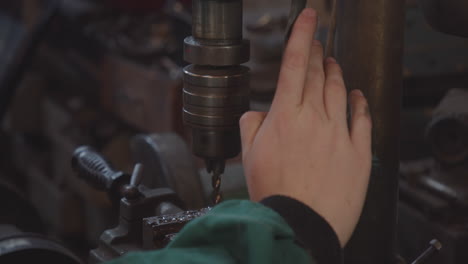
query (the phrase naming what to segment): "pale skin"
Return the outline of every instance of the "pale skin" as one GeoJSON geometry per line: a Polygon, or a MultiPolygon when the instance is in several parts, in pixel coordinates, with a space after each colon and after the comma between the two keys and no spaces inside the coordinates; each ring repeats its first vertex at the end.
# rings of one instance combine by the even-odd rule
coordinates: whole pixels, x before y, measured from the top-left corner
{"type": "Polygon", "coordinates": [[[370,175],[371,163],[371,121],[366,100],[361,91],[355,90],[347,94],[341,69],[334,58],[324,59],[323,48],[318,41],[314,40],[314,35],[317,25],[317,12],[309,8],[304,10],[297,20],[285,51],[276,92],[270,112],[247,112],[240,120],[243,154],[243,161],[250,197],[254,202],[273,195],[284,195],[295,199],[307,205],[327,220],[336,233],[343,248],[348,242],[356,226],[363,207],[370,175]],[[347,103],[349,103],[351,115],[349,125],[347,119],[347,103]]]}

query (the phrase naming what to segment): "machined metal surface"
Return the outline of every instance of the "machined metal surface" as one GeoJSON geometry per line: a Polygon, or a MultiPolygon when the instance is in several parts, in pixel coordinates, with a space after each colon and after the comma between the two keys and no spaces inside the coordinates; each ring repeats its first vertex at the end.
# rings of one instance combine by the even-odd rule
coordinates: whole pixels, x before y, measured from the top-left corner
{"type": "Polygon", "coordinates": [[[184,123],[192,128],[192,147],[194,154],[205,160],[207,169],[213,176],[213,185],[214,189],[213,200],[215,204],[221,201],[220,187],[221,178],[225,165],[225,160],[237,156],[241,151],[240,141],[239,122],[240,118],[249,108],[248,69],[239,65],[248,61],[250,54],[249,42],[243,39],[243,19],[242,0],[193,0],[192,17],[192,36],[185,39],[184,59],[193,64],[184,69],[184,123]]]}
{"type": "Polygon", "coordinates": [[[245,63],[249,60],[250,52],[250,44],[248,40],[243,40],[238,43],[223,45],[206,45],[198,39],[191,37],[189,37],[184,40],[184,58],[187,62],[200,65],[223,66],[230,66],[245,63]]]}
{"type": "Polygon", "coordinates": [[[192,36],[185,39],[184,44],[184,59],[188,62],[199,65],[222,66],[230,66],[244,63],[249,60],[250,52],[250,48],[249,41],[243,39],[242,30],[243,15],[242,8],[242,1],[238,0],[194,0],[192,10],[192,36]]]}
{"type": "Polygon", "coordinates": [[[236,0],[193,0],[192,12],[193,16],[192,31],[193,36],[201,41],[209,41],[210,45],[216,42],[222,45],[238,43],[242,40],[243,20],[243,8],[242,1],[236,0]]]}
{"type": "Polygon", "coordinates": [[[222,88],[229,91],[229,88],[233,86],[235,87],[239,87],[243,92],[248,94],[248,87],[246,87],[249,83],[248,68],[243,66],[238,66],[217,68],[213,67],[207,67],[192,65],[188,65],[184,70],[184,79],[185,83],[190,85],[197,86],[201,86],[202,92],[204,87],[207,89],[215,89],[222,90],[222,88]]]}
{"type": "Polygon", "coordinates": [[[239,66],[219,69],[189,65],[184,69],[185,77],[184,98],[184,121],[194,127],[198,127],[237,128],[240,116],[249,109],[248,72],[248,68],[239,66]]]}
{"type": "Polygon", "coordinates": [[[374,164],[366,201],[361,218],[352,238],[345,249],[345,263],[392,263],[395,258],[395,234],[397,199],[399,155],[399,135],[402,75],[403,34],[404,28],[405,8],[403,0],[376,0],[372,1],[346,0],[339,0],[337,4],[338,12],[336,49],[338,61],[342,65],[346,84],[349,90],[356,89],[362,89],[369,102],[370,113],[373,121],[373,146],[374,164]]]}
{"type": "MultiPolygon", "coordinates": [[[[191,125],[192,131],[192,149],[196,155],[210,161],[218,159],[228,159],[237,156],[240,151],[240,144],[239,119],[249,108],[249,71],[247,67],[241,66],[235,66],[219,68],[194,65],[189,65],[184,70],[184,110],[183,114],[185,124],[191,125]]],[[[224,167],[220,163],[218,167],[224,167]]]]}

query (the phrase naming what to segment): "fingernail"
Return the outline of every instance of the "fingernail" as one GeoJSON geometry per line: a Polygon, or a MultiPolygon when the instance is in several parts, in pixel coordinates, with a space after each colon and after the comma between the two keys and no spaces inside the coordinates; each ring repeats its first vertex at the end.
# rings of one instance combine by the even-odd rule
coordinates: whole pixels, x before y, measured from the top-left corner
{"type": "Polygon", "coordinates": [[[320,41],[315,39],[314,39],[312,43],[312,45],[319,46],[321,46],[322,45],[320,41]]]}
{"type": "Polygon", "coordinates": [[[354,94],[360,96],[364,96],[363,92],[361,90],[357,89],[353,91],[354,94]]]}
{"type": "Polygon", "coordinates": [[[336,59],[332,57],[328,57],[326,60],[327,63],[337,63],[336,59]]]}
{"type": "Polygon", "coordinates": [[[312,18],[310,17],[315,17],[316,15],[316,13],[314,9],[310,8],[306,8],[305,10],[304,8],[303,14],[304,16],[308,17],[312,18]]]}

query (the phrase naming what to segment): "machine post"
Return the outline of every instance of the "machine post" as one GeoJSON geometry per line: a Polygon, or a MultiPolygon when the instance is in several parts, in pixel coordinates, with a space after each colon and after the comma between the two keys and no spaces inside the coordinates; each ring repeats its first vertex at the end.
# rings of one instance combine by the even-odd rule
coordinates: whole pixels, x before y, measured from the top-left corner
{"type": "Polygon", "coordinates": [[[345,263],[373,264],[378,263],[396,263],[396,234],[398,187],[399,149],[399,135],[402,85],[402,64],[405,12],[405,0],[338,0],[337,33],[336,49],[338,62],[342,65],[345,79],[348,89],[361,89],[368,99],[373,123],[373,155],[374,159],[372,173],[365,206],[359,224],[345,250],[345,263]]]}

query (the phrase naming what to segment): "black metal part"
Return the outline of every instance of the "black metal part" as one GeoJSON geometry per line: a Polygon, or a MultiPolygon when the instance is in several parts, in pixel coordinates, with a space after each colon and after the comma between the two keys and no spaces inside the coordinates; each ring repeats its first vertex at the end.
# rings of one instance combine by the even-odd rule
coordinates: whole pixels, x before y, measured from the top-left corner
{"type": "MultiPolygon", "coordinates": [[[[468,263],[468,253],[466,250],[466,244],[468,240],[468,230],[465,225],[467,220],[466,214],[462,213],[455,215],[450,214],[457,210],[449,207],[441,207],[432,203],[434,197],[440,199],[437,195],[427,192],[427,196],[433,199],[421,200],[424,206],[419,208],[407,199],[402,200],[399,204],[399,219],[398,228],[399,234],[405,234],[404,237],[399,238],[399,251],[406,259],[414,259],[419,256],[421,252],[425,250],[427,241],[436,236],[444,246],[437,254],[433,255],[426,263],[437,264],[441,263],[448,264],[468,263]],[[440,213],[431,210],[434,206],[440,213]],[[446,212],[441,214],[441,209],[446,212]]],[[[422,190],[413,188],[409,190],[413,193],[418,193],[422,190]]],[[[463,212],[463,210],[458,209],[457,212],[463,212]]]]}
{"type": "Polygon", "coordinates": [[[13,225],[23,231],[43,234],[45,231],[45,226],[37,210],[19,190],[9,183],[0,179],[0,209],[2,212],[0,215],[0,225],[13,225]]]}
{"type": "Polygon", "coordinates": [[[35,261],[50,263],[77,264],[83,263],[75,254],[57,242],[49,239],[37,234],[20,232],[16,227],[9,225],[0,225],[0,263],[5,264],[28,263],[35,261]]]}
{"type": "Polygon", "coordinates": [[[420,6],[428,23],[435,29],[444,33],[455,35],[463,37],[468,37],[468,17],[466,14],[468,11],[468,2],[461,0],[419,0],[420,6]]]}
{"type": "Polygon", "coordinates": [[[441,250],[442,246],[442,244],[437,240],[435,239],[430,242],[430,247],[423,252],[416,260],[411,263],[414,264],[423,264],[425,263],[434,256],[434,254],[438,253],[441,250]]]}
{"type": "MultiPolygon", "coordinates": [[[[111,190],[116,186],[121,190],[121,194],[119,214],[119,224],[115,228],[107,230],[101,235],[99,247],[90,252],[90,263],[97,263],[111,260],[127,253],[152,248],[159,242],[160,248],[168,243],[180,229],[171,225],[170,232],[166,232],[169,222],[165,221],[165,225],[161,225],[157,237],[148,240],[148,235],[153,234],[153,229],[147,234],[143,230],[143,218],[170,214],[171,218],[176,214],[178,223],[185,223],[196,217],[196,212],[188,212],[180,214],[185,207],[174,191],[168,188],[149,188],[141,184],[144,177],[142,164],[136,164],[130,180],[122,172],[114,171],[106,159],[89,147],[84,146],[77,149],[74,154],[72,164],[88,182],[102,189],[111,190]],[[150,240],[150,245],[144,244],[150,240]],[[165,232],[167,233],[162,237],[160,235],[165,232]]],[[[188,182],[199,183],[199,178],[193,175],[193,164],[189,162],[192,166],[179,168],[179,172],[174,173],[174,166],[181,163],[174,162],[181,159],[192,160],[189,155],[183,156],[184,152],[188,152],[180,138],[172,133],[165,135],[154,135],[150,136],[140,135],[133,139],[133,148],[134,152],[143,151],[141,158],[149,165],[149,172],[156,173],[152,177],[161,178],[165,181],[169,181],[177,186],[186,185],[180,175],[184,173],[188,173],[182,177],[188,178],[188,182]],[[151,167],[155,163],[160,166],[151,167]],[[166,159],[172,161],[167,164],[166,159]],[[178,178],[173,175],[178,175],[178,178]]],[[[198,186],[191,185],[188,187],[193,188],[198,186]]],[[[186,192],[184,197],[188,197],[186,192]]]]}
{"type": "Polygon", "coordinates": [[[149,135],[143,134],[135,136],[131,141],[131,145],[132,155],[136,162],[143,164],[144,168],[142,173],[143,177],[142,184],[149,188],[169,188],[173,189],[184,203],[188,209],[198,209],[206,206],[206,202],[202,186],[198,172],[189,148],[183,139],[177,135],[172,133],[165,134],[153,134],[149,135]]]}
{"type": "Polygon", "coordinates": [[[373,122],[373,147],[374,163],[366,200],[362,215],[353,236],[345,249],[345,263],[393,263],[396,255],[395,245],[396,231],[396,221],[399,155],[399,137],[402,77],[402,65],[405,7],[405,0],[375,0],[371,1],[349,0],[338,0],[337,5],[338,12],[336,49],[338,61],[342,65],[345,81],[349,90],[361,89],[367,98],[373,122]]]}
{"type": "Polygon", "coordinates": [[[143,174],[142,175],[143,165],[139,163],[135,165],[130,181],[130,183],[124,187],[124,189],[123,193],[125,198],[129,200],[134,200],[138,199],[141,195],[141,193],[138,188],[142,180],[143,174]]]}
{"type": "Polygon", "coordinates": [[[76,149],[73,155],[72,164],[73,169],[78,172],[78,176],[82,178],[97,189],[109,191],[108,192],[114,202],[122,197],[123,187],[130,182],[130,176],[123,172],[114,170],[109,162],[91,147],[87,146],[83,146],[76,149]]]}
{"type": "Polygon", "coordinates": [[[307,1],[308,0],[291,0],[291,5],[289,17],[285,36],[287,37],[284,39],[288,40],[292,30],[294,24],[297,18],[305,7],[306,7],[307,1]]]}
{"type": "Polygon", "coordinates": [[[112,229],[107,230],[101,235],[100,240],[99,247],[90,252],[89,263],[97,263],[111,260],[119,257],[128,252],[140,251],[144,250],[143,245],[143,234],[142,227],[143,219],[152,216],[157,215],[159,208],[161,204],[170,204],[177,208],[183,208],[182,204],[175,193],[171,190],[166,188],[150,189],[140,185],[139,190],[141,194],[138,198],[130,200],[122,197],[120,204],[120,214],[118,226],[112,229]]]}

